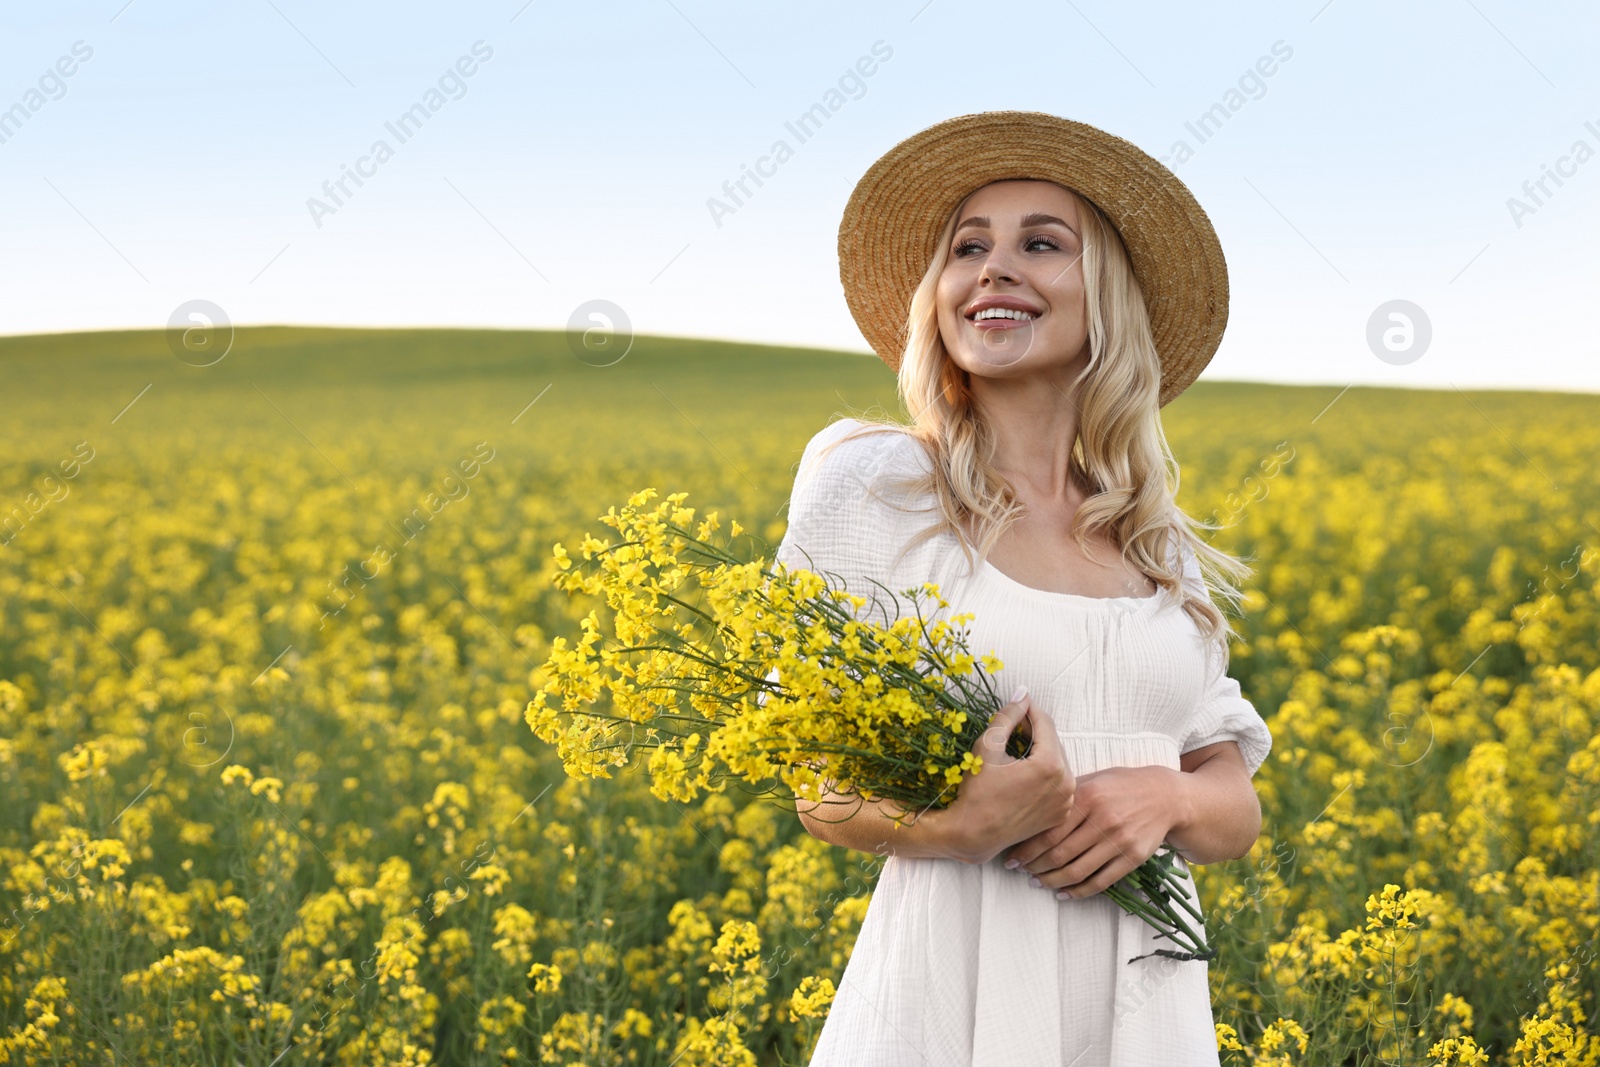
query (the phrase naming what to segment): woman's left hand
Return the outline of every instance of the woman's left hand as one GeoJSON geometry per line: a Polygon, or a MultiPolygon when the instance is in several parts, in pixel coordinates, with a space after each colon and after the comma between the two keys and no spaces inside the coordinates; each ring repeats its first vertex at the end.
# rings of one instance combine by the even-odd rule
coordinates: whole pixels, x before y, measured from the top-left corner
{"type": "Polygon", "coordinates": [[[1106,890],[1156,853],[1178,820],[1181,804],[1182,772],[1159,766],[1112,767],[1078,776],[1073,808],[1066,821],[1006,849],[1007,867],[1018,868],[1019,877],[1031,875],[1045,889],[1060,890],[1077,899],[1106,890]]]}

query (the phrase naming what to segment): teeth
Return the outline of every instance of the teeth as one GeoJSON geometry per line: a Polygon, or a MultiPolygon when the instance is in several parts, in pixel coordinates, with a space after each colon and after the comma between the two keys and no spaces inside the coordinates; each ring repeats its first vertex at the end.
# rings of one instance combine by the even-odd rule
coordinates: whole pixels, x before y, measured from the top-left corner
{"type": "Polygon", "coordinates": [[[1032,313],[1006,308],[993,307],[981,310],[973,316],[974,321],[995,318],[1004,318],[1027,321],[1035,317],[1032,313]]]}

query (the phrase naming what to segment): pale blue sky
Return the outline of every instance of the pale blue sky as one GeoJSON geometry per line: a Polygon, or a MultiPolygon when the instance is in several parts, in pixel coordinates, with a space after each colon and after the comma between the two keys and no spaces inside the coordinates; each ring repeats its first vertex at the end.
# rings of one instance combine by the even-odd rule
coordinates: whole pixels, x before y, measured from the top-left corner
{"type": "Polygon", "coordinates": [[[181,302],[207,298],[238,323],[414,324],[562,328],[577,305],[601,297],[624,307],[637,331],[867,350],[840,293],[835,249],[839,213],[861,173],[898,139],[952,115],[1002,108],[1041,110],[1092,123],[1163,156],[1266,55],[1291,51],[1191,159],[1175,166],[1219,228],[1233,289],[1230,325],[1208,377],[1270,381],[1600,389],[1600,348],[1592,328],[1600,210],[1600,102],[1592,58],[1600,17],[1594,6],[1457,0],[1399,5],[1347,0],[1267,5],[1110,4],[812,3],[764,10],[707,0],[331,5],[295,0],[107,1],[6,7],[0,19],[0,110],[21,104],[27,119],[0,125],[0,334],[163,325],[181,302]],[[1393,298],[1419,304],[1433,325],[1430,349],[1405,366],[1379,360],[1365,341],[1372,311],[1393,298]],[[877,44],[893,54],[805,145],[784,130],[877,44]],[[782,137],[796,154],[719,228],[706,202],[782,137]],[[405,144],[385,129],[480,43],[491,53],[405,144]],[[306,204],[382,138],[395,150],[334,213],[314,220],[306,204]],[[1568,172],[1519,223],[1506,204],[1549,166],[1568,172]]]}

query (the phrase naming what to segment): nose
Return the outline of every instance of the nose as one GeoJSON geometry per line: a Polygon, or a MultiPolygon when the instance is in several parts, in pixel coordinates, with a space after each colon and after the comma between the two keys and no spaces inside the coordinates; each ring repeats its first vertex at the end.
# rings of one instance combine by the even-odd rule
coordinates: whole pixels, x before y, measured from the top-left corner
{"type": "Polygon", "coordinates": [[[998,247],[986,257],[979,278],[980,286],[1001,282],[1015,284],[1018,280],[1016,269],[1010,261],[1009,253],[998,247]]]}

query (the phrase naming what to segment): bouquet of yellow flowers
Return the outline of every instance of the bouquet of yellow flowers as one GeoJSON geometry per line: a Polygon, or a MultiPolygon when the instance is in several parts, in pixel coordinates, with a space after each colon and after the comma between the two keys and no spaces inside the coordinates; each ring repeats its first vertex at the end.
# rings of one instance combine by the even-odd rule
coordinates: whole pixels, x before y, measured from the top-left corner
{"type": "MultiPolygon", "coordinates": [[[[859,616],[869,600],[810,571],[740,559],[715,539],[722,527],[714,511],[698,522],[680,491],[648,507],[657,492],[647,487],[599,519],[621,535],[618,543],[586,536],[578,548],[588,567],[577,566],[560,543],[553,548],[558,589],[602,597],[611,617],[608,641],[597,608],[584,615],[575,644],[556,636],[524,718],[540,739],[555,746],[569,776],[610,777],[610,768],[628,765],[636,748],[647,751],[652,793],[663,800],[688,801],[736,782],[776,796],[824,802],[829,792],[890,801],[900,822],[908,813],[949,806],[963,780],[983,769],[973,747],[1004,703],[990,676],[1004,665],[992,655],[974,657],[968,649],[967,613],[931,620],[924,615],[924,600],[949,608],[933,583],[902,591],[914,609],[882,626],[859,616]]],[[[1139,915],[1186,951],[1158,953],[1182,959],[1215,957],[1187,920],[1205,926],[1178,883],[1188,878],[1169,853],[1156,855],[1105,892],[1125,910],[1139,915]]],[[[1031,741],[1019,730],[1007,740],[1007,754],[1026,758],[1031,741]]],[[[732,539],[744,531],[732,521],[732,539]]]]}

